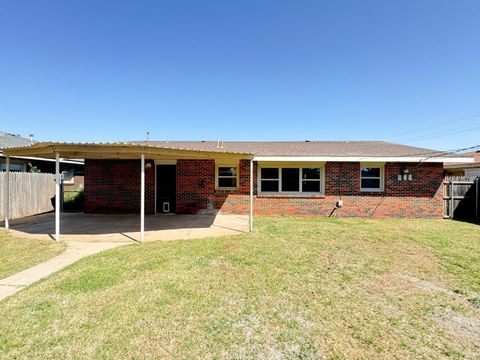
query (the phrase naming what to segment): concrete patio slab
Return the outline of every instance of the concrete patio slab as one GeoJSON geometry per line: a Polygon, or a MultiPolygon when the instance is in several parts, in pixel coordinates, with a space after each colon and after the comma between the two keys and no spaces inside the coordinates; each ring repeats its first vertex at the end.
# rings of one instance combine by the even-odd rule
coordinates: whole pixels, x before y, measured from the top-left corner
{"type": "MultiPolygon", "coordinates": [[[[248,233],[248,216],[238,215],[216,215],[151,215],[145,217],[145,241],[175,240],[232,235],[248,233]]],[[[123,242],[127,241],[134,242],[140,240],[140,216],[133,214],[94,214],[72,213],[61,213],[61,240],[68,242],[76,241],[83,242],[123,242]]],[[[55,228],[55,220],[54,213],[48,213],[11,221],[10,226],[12,232],[18,232],[18,236],[53,239],[55,228]]]]}

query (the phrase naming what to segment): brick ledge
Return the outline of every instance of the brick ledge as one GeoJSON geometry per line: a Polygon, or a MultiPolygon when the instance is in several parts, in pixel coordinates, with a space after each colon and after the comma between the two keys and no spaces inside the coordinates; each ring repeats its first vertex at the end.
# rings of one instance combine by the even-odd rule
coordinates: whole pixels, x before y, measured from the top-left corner
{"type": "Polygon", "coordinates": [[[327,196],[323,195],[316,195],[296,194],[258,194],[257,193],[256,198],[277,198],[275,199],[282,198],[296,198],[315,199],[323,199],[327,196]]]}

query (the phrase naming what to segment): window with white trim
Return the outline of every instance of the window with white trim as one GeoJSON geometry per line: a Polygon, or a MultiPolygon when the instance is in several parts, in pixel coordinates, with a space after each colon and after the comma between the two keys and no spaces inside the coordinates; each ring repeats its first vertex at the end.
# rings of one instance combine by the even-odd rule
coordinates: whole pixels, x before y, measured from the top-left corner
{"type": "Polygon", "coordinates": [[[360,177],[360,187],[361,191],[384,191],[384,165],[361,164],[360,177]]]}
{"type": "Polygon", "coordinates": [[[280,193],[319,194],[323,193],[322,178],[322,167],[292,167],[261,167],[259,172],[260,182],[259,180],[260,189],[260,193],[280,193]]]}
{"type": "Polygon", "coordinates": [[[261,187],[261,192],[279,192],[280,186],[280,168],[260,168],[261,179],[260,183],[261,187]]]}
{"type": "Polygon", "coordinates": [[[301,186],[303,192],[312,192],[321,193],[321,168],[302,168],[302,181],[301,186]]]}
{"type": "Polygon", "coordinates": [[[216,185],[217,189],[236,189],[238,182],[238,166],[218,166],[216,169],[216,185]]]}

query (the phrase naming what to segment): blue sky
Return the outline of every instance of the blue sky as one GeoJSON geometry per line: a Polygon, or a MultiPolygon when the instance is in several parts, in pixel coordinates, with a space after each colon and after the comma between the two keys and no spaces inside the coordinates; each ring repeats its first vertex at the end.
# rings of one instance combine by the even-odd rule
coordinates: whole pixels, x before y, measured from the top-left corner
{"type": "Polygon", "coordinates": [[[143,139],[149,130],[153,139],[189,140],[386,140],[439,149],[453,149],[480,144],[480,4],[477,0],[317,1],[128,1],[14,1],[0,1],[0,130],[27,135],[32,132],[37,140],[82,141],[109,141],[143,139]]]}

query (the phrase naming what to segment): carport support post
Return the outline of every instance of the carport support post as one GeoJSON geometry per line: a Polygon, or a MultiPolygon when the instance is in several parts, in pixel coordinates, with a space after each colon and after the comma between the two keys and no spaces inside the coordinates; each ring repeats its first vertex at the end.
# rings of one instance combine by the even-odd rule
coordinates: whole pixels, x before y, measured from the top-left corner
{"type": "Polygon", "coordinates": [[[140,206],[141,222],[141,242],[145,241],[144,240],[144,230],[145,210],[145,156],[142,152],[141,157],[141,202],[140,206]]]}
{"type": "Polygon", "coordinates": [[[250,163],[250,184],[249,207],[250,205],[249,214],[249,231],[252,232],[253,230],[253,161],[251,158],[250,163]]]}
{"type": "Polygon", "coordinates": [[[4,223],[5,229],[9,229],[9,195],[10,197],[9,190],[9,171],[10,157],[6,156],[5,178],[4,193],[3,195],[4,199],[4,223]]]}
{"type": "Polygon", "coordinates": [[[61,184],[60,171],[60,156],[58,152],[56,153],[55,172],[55,239],[56,241],[60,241],[60,188],[61,184]]]}

